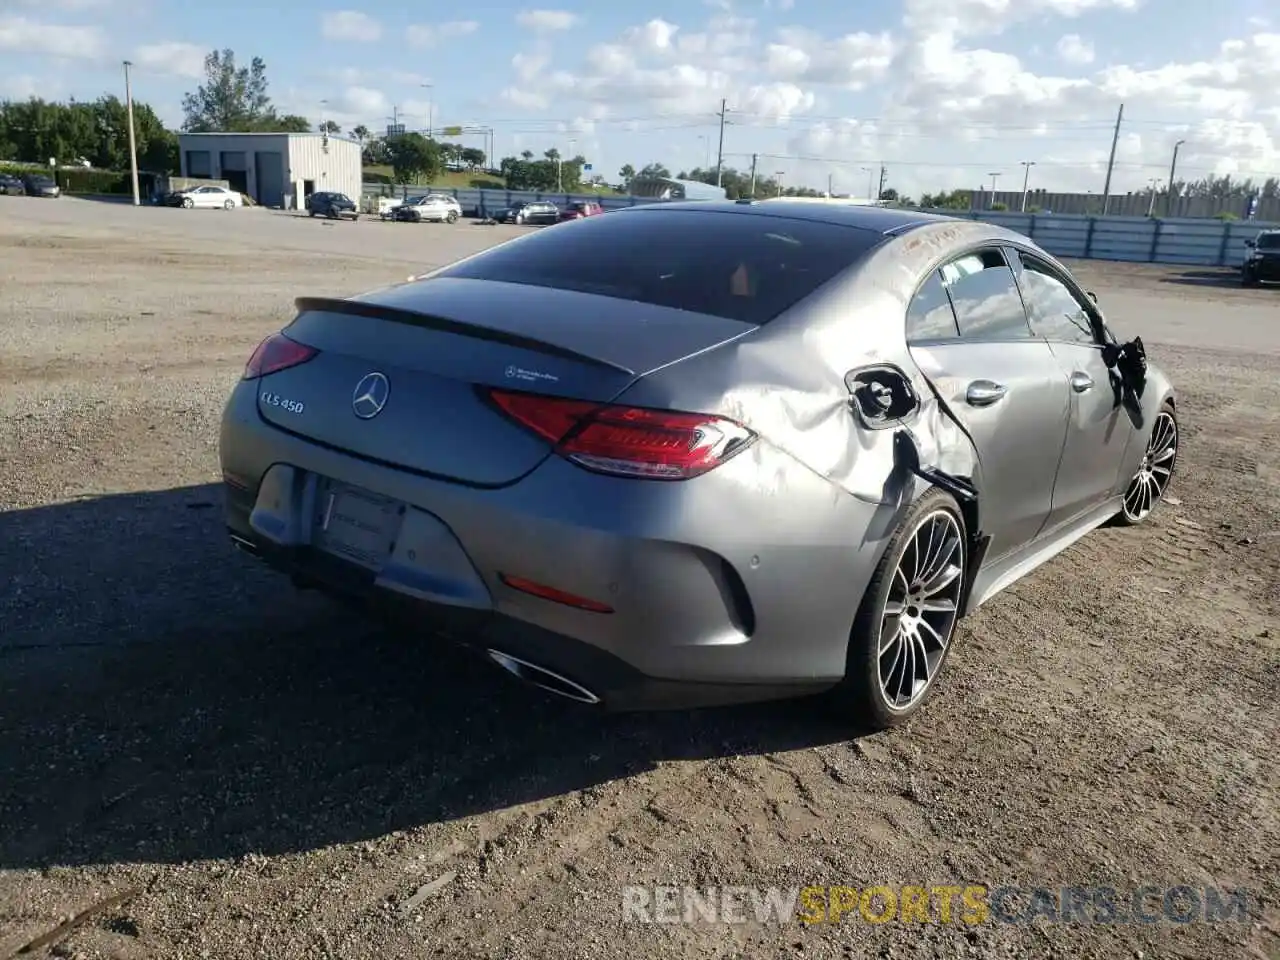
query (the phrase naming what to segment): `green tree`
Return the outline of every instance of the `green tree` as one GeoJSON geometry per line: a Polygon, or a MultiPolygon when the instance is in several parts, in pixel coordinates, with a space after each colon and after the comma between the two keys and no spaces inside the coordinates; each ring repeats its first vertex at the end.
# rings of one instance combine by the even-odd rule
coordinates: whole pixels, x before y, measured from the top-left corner
{"type": "MultiPolygon", "coordinates": [[[[281,124],[302,119],[292,116],[279,118],[269,96],[265,62],[259,57],[253,57],[248,67],[237,67],[235,55],[231,49],[210,52],[204,60],[205,82],[183,98],[184,123],[183,130],[189,132],[253,132],[280,131],[281,124]]],[[[304,129],[311,130],[309,123],[304,129]]]]}
{"type": "Polygon", "coordinates": [[[619,177],[621,182],[624,186],[630,183],[636,176],[636,169],[629,163],[623,165],[619,172],[619,177]]]}
{"type": "Polygon", "coordinates": [[[369,140],[371,135],[369,130],[365,125],[361,124],[353,128],[351,132],[352,136],[363,146],[369,140]]]}
{"type": "Polygon", "coordinates": [[[413,132],[386,139],[386,146],[393,172],[393,178],[396,183],[403,185],[411,182],[419,182],[423,177],[429,181],[438,177],[443,168],[438,144],[418,133],[413,132]]]}
{"type": "Polygon", "coordinates": [[[341,126],[333,120],[326,120],[319,125],[319,131],[322,133],[335,136],[341,133],[341,126]]]}
{"type": "Polygon", "coordinates": [[[485,152],[477,148],[467,147],[461,151],[460,157],[461,161],[469,170],[474,171],[483,167],[487,159],[485,152]]]}

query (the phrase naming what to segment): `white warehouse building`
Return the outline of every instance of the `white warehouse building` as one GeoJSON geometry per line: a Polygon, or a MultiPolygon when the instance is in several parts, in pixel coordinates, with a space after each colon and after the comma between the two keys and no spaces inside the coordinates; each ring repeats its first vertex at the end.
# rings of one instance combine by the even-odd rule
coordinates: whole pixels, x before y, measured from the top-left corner
{"type": "Polygon", "coordinates": [[[179,137],[181,174],[185,177],[226,180],[232,189],[248,195],[260,204],[271,207],[289,206],[301,210],[307,196],[314,192],[341,192],[358,202],[362,191],[362,148],[355,140],[315,133],[181,133],[179,137]]]}

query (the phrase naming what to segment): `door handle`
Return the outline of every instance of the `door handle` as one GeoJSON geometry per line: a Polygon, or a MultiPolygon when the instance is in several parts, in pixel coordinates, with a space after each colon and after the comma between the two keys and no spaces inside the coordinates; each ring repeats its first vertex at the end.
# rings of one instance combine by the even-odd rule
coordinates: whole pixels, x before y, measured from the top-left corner
{"type": "Polygon", "coordinates": [[[970,406],[983,407],[994,404],[1004,397],[1007,391],[1004,385],[988,380],[975,380],[968,385],[965,396],[966,401],[970,406]]]}
{"type": "Polygon", "coordinates": [[[1094,380],[1086,373],[1077,370],[1070,377],[1070,381],[1071,387],[1074,392],[1081,393],[1086,392],[1094,386],[1094,380]]]}

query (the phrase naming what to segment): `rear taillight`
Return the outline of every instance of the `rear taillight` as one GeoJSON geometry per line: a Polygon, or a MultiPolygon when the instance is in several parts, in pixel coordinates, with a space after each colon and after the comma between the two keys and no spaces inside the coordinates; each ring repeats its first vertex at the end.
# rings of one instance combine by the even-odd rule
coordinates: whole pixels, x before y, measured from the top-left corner
{"type": "Polygon", "coordinates": [[[319,351],[314,348],[290,339],[281,333],[269,335],[254,351],[246,365],[242,379],[254,379],[304,363],[317,355],[319,351]]]}
{"type": "Polygon", "coordinates": [[[554,445],[558,454],[585,468],[612,475],[661,480],[684,480],[710,471],[749,445],[756,437],[750,430],[731,420],[717,416],[612,405],[500,390],[489,390],[489,397],[506,415],[554,445]]]}

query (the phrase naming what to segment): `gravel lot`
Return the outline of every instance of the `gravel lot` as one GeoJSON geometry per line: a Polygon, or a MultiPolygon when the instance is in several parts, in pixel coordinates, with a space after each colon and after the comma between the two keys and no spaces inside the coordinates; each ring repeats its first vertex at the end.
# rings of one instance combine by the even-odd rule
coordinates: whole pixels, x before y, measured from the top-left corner
{"type": "Polygon", "coordinates": [[[142,210],[84,201],[0,198],[0,852],[0,959],[97,901],[131,892],[52,947],[58,956],[123,958],[588,957],[1280,957],[1280,729],[1280,291],[1239,289],[1231,272],[1087,263],[1076,265],[1122,332],[1138,332],[1179,385],[1183,444],[1173,498],[1139,531],[1102,529],[967,620],[942,688],[926,712],[903,730],[854,740],[797,704],[650,716],[595,717],[523,689],[424,636],[392,636],[289,586],[230,549],[223,533],[215,446],[222,401],[255,343],[288,320],[295,295],[356,293],[487,246],[519,228],[327,222],[263,211],[142,210]],[[1216,924],[871,924],[851,918],[840,926],[620,925],[620,887],[648,884],[974,884],[1251,887],[1260,901],[1259,922],[1216,924]],[[403,901],[434,879],[418,907],[401,912],[403,901]]]}

